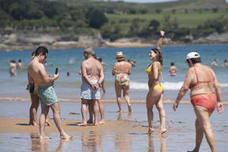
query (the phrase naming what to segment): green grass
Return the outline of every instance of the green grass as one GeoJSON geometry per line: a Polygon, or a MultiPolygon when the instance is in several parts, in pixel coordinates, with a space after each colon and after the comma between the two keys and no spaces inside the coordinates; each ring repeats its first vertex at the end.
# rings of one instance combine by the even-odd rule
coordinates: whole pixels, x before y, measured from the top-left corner
{"type": "MultiPolygon", "coordinates": [[[[179,27],[184,27],[193,28],[199,26],[197,25],[202,25],[205,21],[209,20],[218,19],[222,16],[224,16],[224,18],[228,18],[228,11],[220,11],[216,13],[215,13],[208,11],[207,12],[197,13],[196,12],[192,13],[184,14],[186,13],[180,13],[174,14],[166,12],[159,14],[141,14],[143,15],[138,14],[134,15],[124,14],[119,15],[115,14],[106,14],[106,15],[108,18],[110,23],[114,21],[115,23],[119,23],[121,19],[122,20],[125,20],[132,21],[132,20],[137,18],[145,20],[145,22],[148,23],[153,19],[159,20],[162,25],[164,21],[164,16],[169,15],[171,15],[170,16],[172,20],[176,18],[178,23],[179,27]]],[[[145,23],[141,23],[144,24],[146,24],[145,23]]]]}

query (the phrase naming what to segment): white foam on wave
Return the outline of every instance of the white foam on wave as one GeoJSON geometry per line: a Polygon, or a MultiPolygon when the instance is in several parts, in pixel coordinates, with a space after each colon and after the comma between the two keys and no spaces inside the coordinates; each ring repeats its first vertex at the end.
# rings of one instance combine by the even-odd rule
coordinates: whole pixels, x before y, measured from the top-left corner
{"type": "MultiPolygon", "coordinates": [[[[162,84],[165,90],[179,90],[183,84],[183,81],[179,81],[181,82],[162,82],[162,84]]],[[[130,87],[131,89],[142,90],[148,90],[148,84],[146,83],[140,82],[136,82],[132,81],[131,83],[130,81],[130,87]]],[[[224,88],[228,87],[228,83],[220,83],[220,85],[223,89],[224,88]]]]}
{"type": "Polygon", "coordinates": [[[228,87],[228,83],[220,83],[220,86],[223,87],[228,87]]]}
{"type": "Polygon", "coordinates": [[[67,62],[70,64],[74,64],[75,63],[75,59],[73,58],[69,58],[71,59],[67,62]]]}

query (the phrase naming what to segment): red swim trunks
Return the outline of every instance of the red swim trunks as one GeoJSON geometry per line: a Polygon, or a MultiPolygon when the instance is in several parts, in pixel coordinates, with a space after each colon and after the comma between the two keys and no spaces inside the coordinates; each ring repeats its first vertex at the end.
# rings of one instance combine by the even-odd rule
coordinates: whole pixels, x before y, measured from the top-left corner
{"type": "Polygon", "coordinates": [[[198,94],[200,95],[195,95],[191,97],[191,102],[193,106],[201,106],[207,108],[210,113],[212,113],[214,110],[216,106],[216,98],[215,94],[198,94]]]}

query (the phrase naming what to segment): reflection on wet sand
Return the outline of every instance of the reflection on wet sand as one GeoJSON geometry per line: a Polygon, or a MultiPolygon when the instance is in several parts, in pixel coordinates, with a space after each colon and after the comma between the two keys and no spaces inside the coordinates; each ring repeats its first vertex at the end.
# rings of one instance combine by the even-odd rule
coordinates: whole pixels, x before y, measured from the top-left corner
{"type": "MultiPolygon", "coordinates": [[[[32,146],[31,150],[34,151],[44,152],[51,151],[48,148],[48,143],[49,139],[44,140],[40,140],[37,132],[35,133],[31,133],[30,138],[31,136],[31,146],[32,146]]],[[[70,141],[71,140],[67,140],[61,139],[59,142],[59,146],[57,147],[55,151],[58,152],[62,152],[62,150],[65,144],[65,142],[70,141]]]]}
{"type": "MultiPolygon", "coordinates": [[[[167,139],[166,135],[160,135],[160,152],[166,152],[166,137],[167,139]]],[[[154,141],[154,136],[149,134],[148,137],[149,138],[148,141],[149,141],[148,146],[148,152],[155,152],[154,141]]]]}
{"type": "Polygon", "coordinates": [[[123,133],[116,133],[115,142],[115,149],[120,152],[130,152],[131,150],[131,137],[129,137],[129,134],[123,133]]]}
{"type": "Polygon", "coordinates": [[[87,132],[82,132],[81,138],[82,144],[82,151],[85,152],[96,152],[103,151],[102,149],[102,145],[103,135],[95,131],[89,131],[89,133],[87,136],[87,132]]]}

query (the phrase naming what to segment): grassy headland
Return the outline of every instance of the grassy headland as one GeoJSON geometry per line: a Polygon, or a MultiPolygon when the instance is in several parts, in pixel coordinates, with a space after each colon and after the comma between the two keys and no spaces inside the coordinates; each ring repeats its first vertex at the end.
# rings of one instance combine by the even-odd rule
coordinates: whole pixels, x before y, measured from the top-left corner
{"type": "Polygon", "coordinates": [[[123,38],[133,38],[145,39],[158,36],[159,30],[163,28],[166,32],[166,36],[170,38],[173,41],[177,41],[185,43],[190,43],[194,40],[216,33],[220,34],[228,32],[228,4],[223,0],[194,0],[181,0],[173,2],[159,3],[147,3],[143,4],[118,2],[107,2],[87,0],[57,0],[53,1],[45,0],[0,0],[0,28],[1,40],[4,45],[8,44],[9,39],[7,39],[11,33],[35,33],[55,35],[62,35],[62,38],[57,37],[62,41],[80,41],[80,36],[84,35],[91,36],[96,39],[112,41],[123,38]]]}

